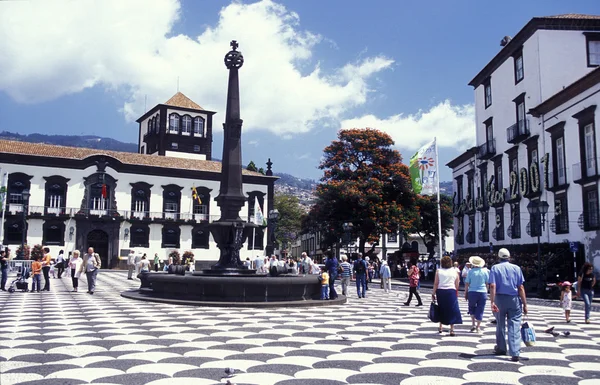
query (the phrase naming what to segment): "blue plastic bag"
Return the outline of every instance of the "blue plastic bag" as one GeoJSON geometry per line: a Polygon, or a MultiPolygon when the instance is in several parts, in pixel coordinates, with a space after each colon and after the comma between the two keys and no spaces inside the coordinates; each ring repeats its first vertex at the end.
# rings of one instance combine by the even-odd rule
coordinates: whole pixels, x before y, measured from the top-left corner
{"type": "Polygon", "coordinates": [[[532,323],[528,321],[526,321],[522,324],[521,329],[521,335],[522,339],[526,346],[534,346],[536,341],[536,337],[534,328],[532,323]]]}

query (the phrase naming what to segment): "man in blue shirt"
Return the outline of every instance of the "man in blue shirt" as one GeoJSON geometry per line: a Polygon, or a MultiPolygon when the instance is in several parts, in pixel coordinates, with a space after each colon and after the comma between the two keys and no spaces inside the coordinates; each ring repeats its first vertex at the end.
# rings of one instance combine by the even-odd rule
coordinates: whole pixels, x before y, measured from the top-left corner
{"type": "Polygon", "coordinates": [[[353,270],[356,276],[356,282],[358,298],[365,298],[366,284],[367,266],[366,262],[362,258],[362,254],[359,252],[357,261],[355,261],[353,266],[353,270]]]}
{"type": "Polygon", "coordinates": [[[527,314],[527,308],[526,297],[524,287],[524,278],[520,267],[509,262],[510,254],[507,249],[503,248],[498,251],[499,263],[491,267],[489,280],[490,286],[491,311],[497,313],[496,338],[496,345],[493,352],[498,355],[502,355],[506,354],[506,333],[505,326],[508,321],[508,343],[509,353],[512,357],[512,361],[519,361],[521,341],[520,329],[522,318],[522,313],[527,314]]]}

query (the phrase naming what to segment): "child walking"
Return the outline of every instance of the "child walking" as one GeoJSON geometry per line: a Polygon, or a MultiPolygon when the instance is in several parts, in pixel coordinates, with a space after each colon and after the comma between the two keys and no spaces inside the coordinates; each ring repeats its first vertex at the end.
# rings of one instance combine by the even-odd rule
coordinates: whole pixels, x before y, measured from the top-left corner
{"type": "Polygon", "coordinates": [[[327,272],[325,267],[321,267],[321,273],[319,279],[321,283],[321,300],[328,300],[329,298],[329,275],[327,272]]]}
{"type": "Polygon", "coordinates": [[[32,262],[32,288],[31,292],[35,291],[40,292],[41,290],[41,281],[42,267],[42,263],[40,262],[40,258],[41,257],[37,256],[34,258],[34,262],[32,262]]]}
{"type": "Polygon", "coordinates": [[[567,323],[570,323],[570,314],[572,303],[572,295],[571,288],[572,284],[568,281],[562,282],[562,287],[560,299],[560,303],[565,312],[565,318],[567,323]]]}

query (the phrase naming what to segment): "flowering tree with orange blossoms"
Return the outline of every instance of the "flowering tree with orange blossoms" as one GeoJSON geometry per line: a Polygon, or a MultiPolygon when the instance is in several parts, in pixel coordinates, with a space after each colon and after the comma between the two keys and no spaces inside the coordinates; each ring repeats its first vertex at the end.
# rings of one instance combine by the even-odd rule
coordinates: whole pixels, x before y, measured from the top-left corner
{"type": "Polygon", "coordinates": [[[352,221],[353,227],[352,238],[360,238],[360,249],[362,253],[366,242],[372,243],[378,241],[381,234],[397,231],[405,232],[415,227],[417,212],[415,202],[415,195],[412,190],[408,167],[402,163],[401,154],[392,148],[394,142],[388,134],[371,128],[341,130],[338,134],[338,138],[325,148],[322,161],[318,167],[325,172],[317,189],[317,201],[304,225],[312,226],[312,230],[320,230],[332,245],[343,235],[343,223],[352,221]]]}
{"type": "MultiPolygon", "coordinates": [[[[428,253],[433,254],[435,246],[439,243],[438,231],[437,196],[424,196],[418,195],[416,202],[419,212],[415,222],[415,226],[409,233],[417,233],[428,248],[428,253]]],[[[453,228],[452,200],[450,196],[440,194],[441,202],[442,232],[443,238],[448,235],[449,230],[453,228]]]]}

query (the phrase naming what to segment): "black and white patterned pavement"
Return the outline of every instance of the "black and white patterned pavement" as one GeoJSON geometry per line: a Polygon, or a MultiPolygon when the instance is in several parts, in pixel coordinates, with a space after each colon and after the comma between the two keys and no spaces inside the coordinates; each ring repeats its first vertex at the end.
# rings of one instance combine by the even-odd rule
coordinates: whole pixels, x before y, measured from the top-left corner
{"type": "MultiPolygon", "coordinates": [[[[0,292],[0,385],[47,385],[70,384],[184,385],[224,384],[291,385],[383,384],[387,385],[532,384],[591,385],[600,384],[600,323],[584,324],[582,311],[574,310],[572,324],[565,324],[561,308],[531,305],[529,320],[537,327],[538,339],[536,346],[523,348],[521,363],[512,363],[507,356],[497,357],[491,354],[495,339],[493,325],[487,323],[482,335],[468,333],[470,322],[457,327],[457,337],[437,333],[437,326],[427,320],[428,307],[403,307],[407,290],[386,294],[373,284],[365,300],[350,296],[348,304],[329,307],[272,309],[187,307],[134,301],[120,297],[120,292],[137,286],[137,281],[127,281],[124,272],[103,272],[98,275],[97,291],[93,296],[85,293],[85,280],[79,284],[83,292],[70,293],[70,279],[52,279],[53,291],[45,293],[0,292]],[[541,331],[553,325],[561,334],[558,338],[541,331]],[[235,368],[234,375],[227,377],[225,368],[235,368]],[[570,337],[562,336],[563,331],[570,331],[570,337]]],[[[466,303],[461,299],[461,308],[466,312],[466,303]]]]}

